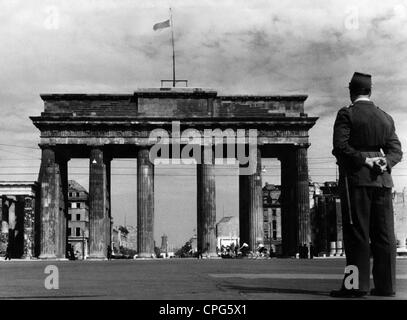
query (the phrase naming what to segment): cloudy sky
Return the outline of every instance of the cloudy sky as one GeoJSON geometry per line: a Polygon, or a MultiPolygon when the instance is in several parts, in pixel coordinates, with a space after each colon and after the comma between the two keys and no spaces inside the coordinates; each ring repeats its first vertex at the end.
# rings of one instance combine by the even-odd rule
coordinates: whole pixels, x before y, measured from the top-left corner
{"type": "MultiPolygon", "coordinates": [[[[190,86],[215,88],[221,94],[292,94],[303,93],[309,95],[305,105],[307,114],[321,117],[310,133],[311,146],[309,153],[312,180],[321,182],[335,179],[335,164],[331,154],[332,127],[337,109],[349,103],[346,86],[355,70],[373,74],[373,99],[383,109],[391,114],[395,120],[397,131],[403,146],[407,145],[407,117],[405,104],[407,100],[407,6],[401,1],[314,1],[244,1],[240,0],[226,1],[212,0],[190,1],[88,0],[28,1],[0,0],[0,18],[2,22],[0,30],[0,107],[0,180],[36,180],[40,154],[38,149],[39,133],[28,119],[29,115],[39,115],[43,107],[39,93],[132,93],[136,88],[160,86],[159,80],[171,77],[171,54],[169,29],[153,31],[152,24],[168,19],[169,4],[173,9],[177,62],[177,78],[189,80],[190,86]]],[[[162,233],[168,233],[170,243],[178,245],[184,242],[192,235],[196,222],[196,184],[194,168],[163,168],[157,168],[155,190],[156,222],[155,237],[158,242],[162,233]]],[[[114,160],[112,172],[129,175],[113,175],[113,215],[116,223],[136,224],[136,192],[135,161],[114,160]]],[[[234,168],[220,168],[217,180],[217,216],[238,215],[237,201],[238,181],[234,168]]],[[[88,187],[88,163],[83,160],[71,160],[70,165],[70,177],[88,187]]],[[[395,188],[400,190],[407,185],[407,162],[402,162],[394,171],[395,188]]],[[[279,182],[278,162],[267,160],[263,182],[279,182]]]]}

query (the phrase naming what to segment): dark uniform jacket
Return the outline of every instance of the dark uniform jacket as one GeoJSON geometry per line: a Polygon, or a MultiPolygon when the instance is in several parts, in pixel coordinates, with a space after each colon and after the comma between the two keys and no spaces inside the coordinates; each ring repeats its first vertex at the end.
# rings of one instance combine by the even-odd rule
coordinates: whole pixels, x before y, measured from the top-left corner
{"type": "Polygon", "coordinates": [[[356,186],[393,187],[393,182],[391,176],[391,170],[394,165],[401,161],[402,156],[401,145],[399,140],[395,132],[394,122],[391,116],[376,106],[373,102],[361,100],[339,110],[337,116],[334,127],[333,142],[334,148],[332,152],[337,158],[341,174],[347,174],[350,184],[356,186]],[[387,160],[387,171],[382,174],[376,174],[368,167],[365,164],[366,157],[372,157],[383,156],[383,152],[387,160]]]}

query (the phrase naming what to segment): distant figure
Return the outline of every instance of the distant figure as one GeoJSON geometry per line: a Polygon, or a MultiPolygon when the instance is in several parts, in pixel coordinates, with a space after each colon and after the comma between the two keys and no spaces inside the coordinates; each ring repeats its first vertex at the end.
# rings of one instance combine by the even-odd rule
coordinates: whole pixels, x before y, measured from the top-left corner
{"type": "Polygon", "coordinates": [[[197,259],[203,259],[202,250],[200,249],[198,249],[197,259]]]}
{"type": "Polygon", "coordinates": [[[309,249],[307,245],[308,244],[303,244],[303,257],[304,259],[308,259],[309,249]]]}
{"type": "Polygon", "coordinates": [[[270,246],[269,255],[270,258],[274,257],[274,251],[272,246],[270,246]]]}
{"type": "Polygon", "coordinates": [[[6,250],[5,260],[11,260],[11,248],[10,244],[8,244],[6,250]]]}
{"type": "Polygon", "coordinates": [[[109,245],[108,244],[107,251],[107,256],[108,260],[111,260],[112,252],[111,246],[109,245]]]}
{"type": "Polygon", "coordinates": [[[70,252],[71,260],[76,260],[76,258],[73,246],[70,247],[70,252]]]}
{"type": "Polygon", "coordinates": [[[230,246],[230,256],[233,257],[235,252],[235,245],[233,242],[230,246]]]}
{"type": "Polygon", "coordinates": [[[265,253],[266,253],[267,250],[264,245],[260,243],[258,247],[258,249],[257,249],[259,254],[262,255],[265,253]]]}
{"type": "Polygon", "coordinates": [[[310,242],[309,245],[309,258],[312,259],[314,258],[314,245],[313,247],[312,242],[310,242]]]}
{"type": "Polygon", "coordinates": [[[243,243],[243,244],[240,249],[240,250],[242,254],[242,256],[247,256],[250,250],[249,251],[249,247],[247,243],[243,243]]]}

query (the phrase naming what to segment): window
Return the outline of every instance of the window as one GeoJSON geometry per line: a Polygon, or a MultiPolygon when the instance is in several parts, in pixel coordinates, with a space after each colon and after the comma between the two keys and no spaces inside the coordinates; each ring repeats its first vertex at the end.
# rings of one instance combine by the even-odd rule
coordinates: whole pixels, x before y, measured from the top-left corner
{"type": "Polygon", "coordinates": [[[76,208],[78,207],[76,205],[78,204],[73,202],[71,204],[70,202],[70,207],[75,209],[76,208]]]}
{"type": "Polygon", "coordinates": [[[72,215],[70,214],[68,214],[68,221],[72,220],[72,215]]]}
{"type": "Polygon", "coordinates": [[[72,192],[69,192],[69,197],[72,197],[72,192]]]}
{"type": "Polygon", "coordinates": [[[68,231],[68,236],[71,236],[72,232],[71,228],[69,226],[67,233],[68,231]]]}
{"type": "Polygon", "coordinates": [[[76,204],[76,208],[81,208],[81,203],[77,202],[76,204]]]}
{"type": "Polygon", "coordinates": [[[80,197],[80,193],[78,192],[76,192],[76,197],[80,197]]]}
{"type": "Polygon", "coordinates": [[[275,231],[273,231],[273,239],[276,240],[277,238],[277,232],[275,231]]]}
{"type": "Polygon", "coordinates": [[[267,223],[269,219],[267,218],[269,218],[266,210],[264,210],[263,219],[265,224],[266,223],[267,223]]]}
{"type": "Polygon", "coordinates": [[[272,223],[273,225],[273,230],[276,230],[277,228],[277,221],[275,220],[274,219],[272,223]]]}
{"type": "Polygon", "coordinates": [[[76,229],[76,236],[79,236],[77,237],[81,236],[81,230],[78,226],[76,229]]]}
{"type": "Polygon", "coordinates": [[[79,221],[81,220],[81,215],[80,214],[76,214],[76,220],[79,221]]]}
{"type": "Polygon", "coordinates": [[[275,216],[276,216],[276,209],[272,209],[272,215],[275,216]]]}

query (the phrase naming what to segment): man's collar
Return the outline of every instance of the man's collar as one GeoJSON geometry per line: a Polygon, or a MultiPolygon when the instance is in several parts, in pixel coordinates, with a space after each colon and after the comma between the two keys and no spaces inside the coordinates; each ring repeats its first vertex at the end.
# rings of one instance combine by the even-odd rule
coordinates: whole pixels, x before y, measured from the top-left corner
{"type": "Polygon", "coordinates": [[[354,100],[353,104],[359,101],[367,101],[371,102],[371,100],[369,98],[365,97],[358,97],[358,98],[354,100]]]}

